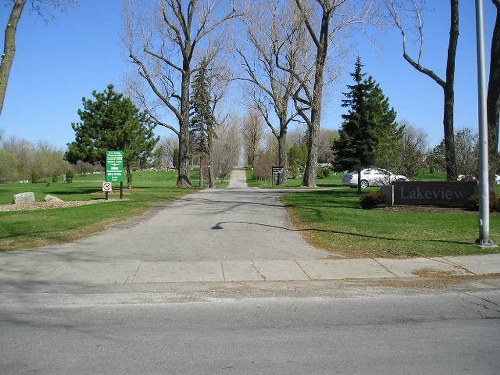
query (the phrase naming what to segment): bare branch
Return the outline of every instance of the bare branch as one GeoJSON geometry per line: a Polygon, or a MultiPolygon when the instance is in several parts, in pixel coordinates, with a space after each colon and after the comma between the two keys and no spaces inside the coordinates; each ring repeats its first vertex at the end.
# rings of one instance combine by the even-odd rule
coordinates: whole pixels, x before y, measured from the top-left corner
{"type": "Polygon", "coordinates": [[[169,99],[160,92],[151,76],[142,61],[137,58],[136,54],[135,56],[131,50],[129,56],[135,64],[139,66],[139,72],[140,76],[144,78],[147,82],[149,86],[158,98],[173,112],[175,116],[179,119],[181,118],[181,114],[175,106],[170,103],[169,99]]]}
{"type": "Polygon", "coordinates": [[[402,36],[403,58],[418,71],[426,75],[432,79],[444,89],[446,82],[433,71],[423,66],[421,63],[424,47],[424,39],[423,26],[422,9],[418,5],[416,1],[412,0],[413,11],[417,20],[417,25],[419,45],[419,50],[417,60],[414,60],[409,54],[407,44],[407,37],[405,28],[400,17],[399,11],[395,0],[388,0],[389,12],[396,26],[400,31],[402,36]]]}

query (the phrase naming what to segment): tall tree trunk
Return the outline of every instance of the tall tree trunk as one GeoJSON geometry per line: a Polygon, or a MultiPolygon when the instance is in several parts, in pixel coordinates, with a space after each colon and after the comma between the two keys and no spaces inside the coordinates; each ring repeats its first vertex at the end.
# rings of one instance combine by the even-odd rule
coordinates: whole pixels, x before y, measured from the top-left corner
{"type": "Polygon", "coordinates": [[[208,176],[209,188],[216,188],[216,183],[215,172],[212,167],[213,151],[213,138],[212,131],[210,131],[208,135],[208,176]]]}
{"type": "Polygon", "coordinates": [[[453,86],[449,87],[446,87],[444,91],[445,92],[444,97],[444,113],[443,120],[444,130],[445,152],[446,171],[448,180],[456,180],[458,175],[457,172],[456,155],[454,137],[454,123],[453,119],[454,109],[454,93],[453,86]]]}
{"type": "Polygon", "coordinates": [[[190,70],[189,63],[184,62],[181,85],[181,120],[179,124],[179,167],[178,171],[177,187],[191,187],[192,185],[190,179],[190,171],[189,132],[189,100],[190,78],[190,70]]]}
{"type": "Polygon", "coordinates": [[[126,171],[127,187],[128,189],[132,189],[132,175],[131,168],[129,163],[127,163],[126,166],[126,171]]]}
{"type": "Polygon", "coordinates": [[[491,55],[489,81],[488,86],[487,109],[488,132],[490,171],[490,178],[494,180],[494,174],[500,172],[500,162],[498,153],[500,117],[500,0],[492,0],[497,10],[495,25],[492,38],[491,49],[491,55]]]}
{"type": "Polygon", "coordinates": [[[204,165],[204,158],[203,154],[200,154],[199,161],[199,187],[202,188],[203,188],[204,180],[204,175],[203,171],[204,165]]]}
{"type": "Polygon", "coordinates": [[[328,47],[330,13],[324,12],[323,14],[319,42],[317,48],[313,97],[311,103],[311,114],[307,140],[308,152],[305,171],[303,179],[303,186],[312,187],[316,186],[317,171],[320,127],[322,104],[323,87],[324,81],[324,69],[326,62],[328,47]]]}
{"type": "Polygon", "coordinates": [[[447,60],[446,73],[446,78],[444,88],[444,114],[443,118],[445,147],[445,153],[447,176],[447,180],[456,180],[457,176],[456,153],[455,149],[454,134],[454,86],[455,66],[459,32],[459,0],[450,0],[450,9],[451,14],[450,21],[450,28],[447,60]]]}
{"type": "Polygon", "coordinates": [[[5,31],[4,49],[0,65],[0,115],[1,115],[7,87],[8,80],[15,54],[16,49],[16,45],[15,41],[16,37],[17,26],[21,16],[26,0],[15,0],[5,31]]]}
{"type": "Polygon", "coordinates": [[[280,173],[278,179],[278,185],[287,185],[287,160],[286,145],[286,141],[287,131],[286,126],[280,125],[280,135],[278,139],[278,148],[279,166],[283,168],[283,173],[280,173]]]}

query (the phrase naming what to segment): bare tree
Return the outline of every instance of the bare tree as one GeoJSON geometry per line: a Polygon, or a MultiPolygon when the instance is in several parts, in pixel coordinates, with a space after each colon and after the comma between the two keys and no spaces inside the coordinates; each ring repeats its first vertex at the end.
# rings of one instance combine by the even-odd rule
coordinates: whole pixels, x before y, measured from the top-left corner
{"type": "Polygon", "coordinates": [[[445,147],[445,153],[447,180],[455,180],[457,176],[456,161],[456,155],[454,141],[454,86],[455,66],[459,32],[459,0],[450,0],[450,22],[449,37],[445,78],[444,79],[439,76],[432,70],[424,66],[422,61],[424,49],[424,29],[423,6],[421,0],[388,0],[388,7],[390,15],[395,25],[400,31],[402,35],[403,53],[404,59],[413,67],[418,71],[434,80],[444,90],[444,107],[443,120],[445,147]],[[407,16],[414,25],[417,31],[419,44],[418,54],[416,58],[411,57],[407,41],[407,29],[404,22],[404,16],[407,16]]]}
{"type": "Polygon", "coordinates": [[[260,114],[254,110],[250,110],[250,111],[242,120],[240,127],[241,132],[243,140],[243,146],[245,151],[246,157],[246,161],[247,165],[253,167],[258,150],[263,137],[263,125],[260,114]]]}
{"type": "Polygon", "coordinates": [[[478,174],[479,170],[479,135],[467,127],[455,133],[455,143],[457,154],[457,169],[458,173],[468,176],[473,176],[478,174]]]}
{"type": "MultiPolygon", "coordinates": [[[[209,64],[207,71],[211,84],[209,88],[209,94],[212,106],[211,110],[216,117],[216,126],[225,130],[228,126],[224,123],[229,120],[229,116],[220,114],[217,117],[218,108],[224,97],[231,79],[231,74],[228,67],[219,54],[216,54],[212,60],[208,60],[209,64]]],[[[218,136],[217,130],[208,133],[208,172],[209,188],[216,188],[217,168],[214,155],[215,142],[218,136]]],[[[236,147],[239,151],[240,145],[239,139],[234,138],[231,131],[222,131],[223,136],[230,135],[226,138],[235,141],[235,145],[229,148],[232,151],[236,147]]],[[[229,152],[229,160],[233,161],[235,166],[238,160],[234,161],[234,152],[229,152]]],[[[231,129],[235,126],[229,128],[231,129]]]]}
{"type": "Polygon", "coordinates": [[[332,148],[334,140],[338,138],[338,131],[330,129],[320,129],[319,141],[318,146],[318,161],[321,163],[331,163],[334,158],[334,154],[332,148]]]}
{"type": "MultiPolygon", "coordinates": [[[[242,79],[252,83],[251,95],[253,106],[261,115],[278,142],[278,164],[287,170],[286,138],[289,124],[298,114],[290,109],[292,94],[297,88],[297,83],[291,71],[295,70],[299,57],[303,58],[300,53],[303,49],[305,34],[301,28],[288,26],[292,23],[299,23],[300,19],[297,14],[296,9],[288,0],[275,0],[273,1],[263,1],[253,6],[254,10],[245,20],[250,52],[237,47],[237,52],[241,56],[247,77],[242,79]],[[286,62],[287,71],[280,69],[277,65],[278,61],[286,62]],[[277,117],[278,126],[274,125],[273,116],[277,117]],[[249,56],[254,56],[250,60],[249,56]]],[[[278,184],[285,185],[287,181],[287,172],[279,174],[278,184]]]]}
{"type": "Polygon", "coordinates": [[[394,165],[395,171],[408,177],[412,178],[418,174],[425,166],[425,161],[428,150],[427,134],[421,130],[412,126],[409,122],[404,121],[400,124],[403,125],[403,135],[399,143],[397,151],[396,149],[397,156],[394,161],[394,165]]]}
{"type": "Polygon", "coordinates": [[[125,8],[129,54],[132,61],[138,68],[138,75],[144,79],[157,102],[176,118],[177,127],[160,116],[144,93],[138,93],[142,103],[154,122],[171,130],[179,137],[179,160],[177,186],[182,187],[191,186],[189,174],[189,116],[191,79],[197,68],[193,61],[199,50],[210,50],[208,37],[224,23],[241,15],[236,11],[234,2],[229,10],[221,9],[220,2],[213,0],[191,0],[187,1],[177,0],[161,0],[151,14],[144,19],[140,17],[132,4],[125,8]],[[140,41],[135,42],[138,36],[140,41]]]}
{"type": "Polygon", "coordinates": [[[488,130],[489,138],[489,156],[492,170],[489,177],[494,178],[494,174],[500,170],[500,163],[498,151],[499,140],[500,114],[500,0],[491,0],[497,9],[495,24],[492,37],[491,48],[490,69],[488,90],[487,105],[488,130]]]}
{"type": "Polygon", "coordinates": [[[373,1],[367,0],[294,0],[301,19],[300,27],[304,27],[311,43],[303,53],[307,56],[309,50],[314,52],[313,64],[307,66],[302,66],[292,69],[284,63],[279,64],[279,68],[292,74],[298,83],[298,89],[292,94],[296,110],[307,126],[307,148],[308,152],[306,166],[302,184],[309,187],[315,186],[319,141],[319,135],[325,78],[330,44],[338,42],[338,36],[350,26],[367,22],[373,10],[372,5],[373,1]]]}
{"type": "MultiPolygon", "coordinates": [[[[1,115],[7,88],[8,81],[16,50],[16,37],[17,27],[23,13],[27,0],[11,0],[12,4],[12,8],[5,30],[5,35],[3,52],[0,63],[0,115],[1,115]]],[[[36,11],[42,18],[47,19],[51,14],[51,10],[58,9],[63,10],[65,9],[64,5],[67,4],[71,5],[76,3],[78,0],[31,0],[31,8],[36,11]]]]}
{"type": "Polygon", "coordinates": [[[154,165],[156,168],[165,169],[173,168],[174,166],[175,149],[178,147],[178,139],[173,135],[169,137],[162,137],[156,146],[153,152],[154,158],[154,165]]]}
{"type": "Polygon", "coordinates": [[[241,142],[240,135],[237,124],[233,118],[231,116],[227,117],[223,121],[218,124],[216,132],[217,136],[214,141],[212,155],[212,169],[217,177],[225,178],[230,174],[232,170],[239,162],[241,151],[241,142]]]}
{"type": "Polygon", "coordinates": [[[22,14],[26,1],[27,0],[15,0],[13,6],[7,25],[5,32],[4,48],[0,65],[0,116],[2,111],[10,72],[14,58],[16,49],[16,36],[17,26],[22,14]]]}

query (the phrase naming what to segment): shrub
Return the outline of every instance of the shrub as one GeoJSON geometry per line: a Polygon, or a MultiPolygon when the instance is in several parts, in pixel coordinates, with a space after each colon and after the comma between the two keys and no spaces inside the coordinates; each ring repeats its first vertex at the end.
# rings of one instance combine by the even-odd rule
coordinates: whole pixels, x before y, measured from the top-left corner
{"type": "Polygon", "coordinates": [[[367,193],[362,195],[360,199],[361,207],[361,208],[366,209],[372,209],[384,203],[384,196],[379,192],[373,192],[371,193],[367,193]]]}
{"type": "MultiPolygon", "coordinates": [[[[493,192],[493,193],[490,194],[490,198],[489,207],[491,211],[495,211],[500,212],[500,196],[493,192]]],[[[471,210],[478,211],[479,209],[479,199],[480,199],[479,195],[475,194],[469,198],[468,206],[467,208],[471,210]]]]}
{"type": "Polygon", "coordinates": [[[32,184],[36,184],[40,178],[41,177],[39,173],[37,171],[33,170],[32,169],[31,176],[31,182],[32,184]]]}
{"type": "Polygon", "coordinates": [[[330,175],[331,170],[327,167],[319,167],[317,172],[317,176],[319,179],[328,178],[330,175]]]}
{"type": "Polygon", "coordinates": [[[493,193],[490,194],[490,210],[500,212],[500,196],[493,192],[493,193]]]}
{"type": "Polygon", "coordinates": [[[55,173],[52,177],[52,183],[54,183],[58,182],[58,175],[56,174],[55,173]]]}
{"type": "Polygon", "coordinates": [[[72,170],[68,170],[66,173],[65,178],[65,182],[67,183],[71,183],[73,182],[74,174],[72,170]]]}

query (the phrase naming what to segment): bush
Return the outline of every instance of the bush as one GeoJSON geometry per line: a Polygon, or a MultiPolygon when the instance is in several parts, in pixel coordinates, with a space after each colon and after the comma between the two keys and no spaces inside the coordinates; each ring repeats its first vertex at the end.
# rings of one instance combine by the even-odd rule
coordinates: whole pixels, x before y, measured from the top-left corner
{"type": "Polygon", "coordinates": [[[32,184],[36,184],[40,178],[41,177],[39,173],[37,171],[33,170],[32,169],[31,176],[31,182],[32,184]]]}
{"type": "Polygon", "coordinates": [[[52,177],[52,183],[54,183],[58,182],[58,175],[56,174],[55,173],[52,177]]]}
{"type": "MultiPolygon", "coordinates": [[[[490,194],[490,200],[489,205],[490,211],[495,211],[500,212],[500,196],[493,192],[493,193],[490,194]]],[[[467,208],[471,210],[478,211],[479,209],[479,199],[480,199],[479,195],[475,194],[469,198],[468,206],[467,208]]]]}
{"type": "Polygon", "coordinates": [[[500,195],[496,195],[494,192],[490,198],[490,208],[495,211],[500,212],[500,195]]]}
{"type": "Polygon", "coordinates": [[[253,170],[253,177],[259,180],[263,180],[272,178],[272,167],[274,158],[271,152],[264,152],[266,153],[261,153],[257,155],[254,163],[253,170]]]}
{"type": "Polygon", "coordinates": [[[371,193],[367,193],[362,195],[360,199],[361,207],[361,208],[366,209],[372,209],[376,207],[377,206],[384,204],[384,196],[379,192],[373,192],[371,193]]]}
{"type": "Polygon", "coordinates": [[[74,174],[72,170],[68,170],[66,173],[65,178],[65,182],[67,183],[71,183],[73,182],[74,174]]]}
{"type": "Polygon", "coordinates": [[[317,178],[321,179],[326,178],[328,178],[330,175],[331,170],[327,167],[319,167],[317,173],[317,178]]]}

